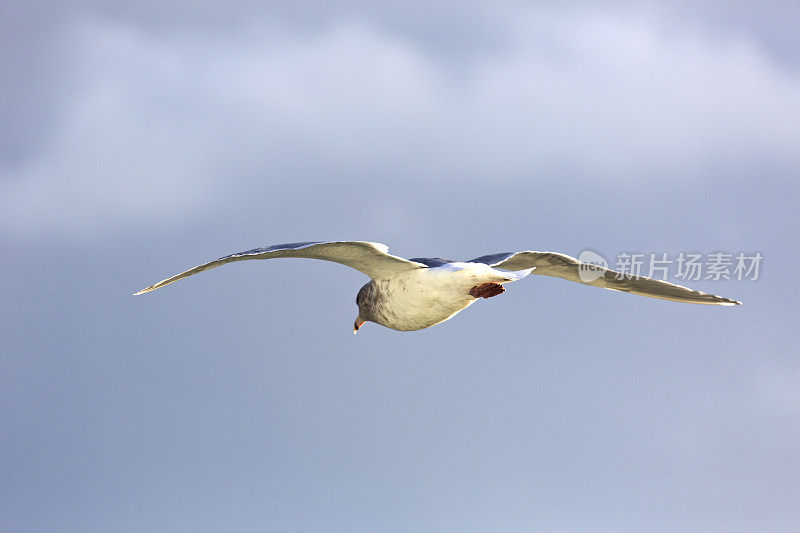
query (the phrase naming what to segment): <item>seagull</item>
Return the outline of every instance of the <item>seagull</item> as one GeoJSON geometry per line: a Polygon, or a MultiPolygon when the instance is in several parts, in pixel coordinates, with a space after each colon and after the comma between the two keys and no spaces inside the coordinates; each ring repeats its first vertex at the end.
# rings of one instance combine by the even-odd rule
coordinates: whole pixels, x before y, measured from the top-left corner
{"type": "Polygon", "coordinates": [[[448,320],[480,299],[493,297],[505,292],[504,284],[514,282],[533,274],[557,277],[597,287],[671,301],[712,305],[735,306],[742,302],[645,277],[624,274],[559,253],[551,252],[525,251],[490,254],[467,261],[455,261],[438,258],[404,258],[389,254],[386,244],[362,241],[337,241],[333,242],[303,242],[271,245],[228,255],[203,264],[163,280],[135,293],[139,295],[155,290],[192,275],[236,261],[256,259],[305,258],[336,262],[352,268],[372,279],[359,290],[356,300],[359,311],[354,324],[354,334],[367,322],[373,322],[398,331],[412,331],[424,329],[448,320]]]}

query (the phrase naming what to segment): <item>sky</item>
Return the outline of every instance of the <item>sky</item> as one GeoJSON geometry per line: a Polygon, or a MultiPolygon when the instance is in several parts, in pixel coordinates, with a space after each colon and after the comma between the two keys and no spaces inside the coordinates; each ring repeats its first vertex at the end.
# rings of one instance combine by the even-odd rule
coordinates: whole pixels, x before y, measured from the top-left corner
{"type": "Polygon", "coordinates": [[[563,2],[291,2],[11,2],[0,4],[0,260],[0,481],[0,528],[4,531],[796,531],[800,523],[800,358],[796,303],[796,204],[800,194],[800,7],[777,2],[563,2]],[[369,323],[354,337],[355,294],[367,278],[340,265],[302,260],[237,262],[134,299],[132,292],[207,260],[263,245],[310,240],[366,240],[386,243],[397,256],[463,258],[515,250],[600,253],[612,263],[622,253],[763,255],[758,279],[694,280],[680,283],[745,302],[737,308],[676,304],[533,275],[435,328],[407,334],[369,323]]]}

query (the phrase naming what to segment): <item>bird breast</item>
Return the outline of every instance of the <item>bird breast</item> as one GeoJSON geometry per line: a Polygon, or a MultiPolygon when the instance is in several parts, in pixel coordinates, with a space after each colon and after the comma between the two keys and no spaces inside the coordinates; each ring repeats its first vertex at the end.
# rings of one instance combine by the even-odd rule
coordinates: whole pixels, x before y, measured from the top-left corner
{"type": "Polygon", "coordinates": [[[490,281],[504,282],[512,280],[505,274],[484,265],[453,263],[441,267],[418,269],[405,272],[389,278],[372,280],[365,288],[362,304],[362,314],[365,318],[395,330],[408,331],[423,329],[447,320],[476,301],[469,293],[470,289],[476,285],[490,281]]]}

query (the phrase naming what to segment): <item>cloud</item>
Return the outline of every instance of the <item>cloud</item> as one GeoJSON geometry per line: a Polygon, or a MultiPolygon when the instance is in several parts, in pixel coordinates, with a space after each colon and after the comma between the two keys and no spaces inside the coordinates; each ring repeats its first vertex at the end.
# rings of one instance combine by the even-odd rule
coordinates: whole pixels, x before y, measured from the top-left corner
{"type": "MultiPolygon", "coordinates": [[[[657,18],[585,11],[565,13],[525,10],[503,20],[503,40],[466,59],[439,55],[407,35],[382,31],[364,20],[345,20],[307,32],[293,32],[269,22],[256,21],[234,34],[195,30],[155,33],[90,17],[75,24],[67,68],[79,87],[64,101],[41,149],[18,165],[4,166],[0,192],[0,226],[8,237],[95,235],[136,225],[177,221],[228,194],[241,194],[233,201],[245,201],[251,183],[291,175],[293,166],[313,161],[334,169],[390,167],[410,181],[437,178],[431,185],[445,188],[454,181],[481,184],[551,179],[556,169],[601,185],[670,175],[683,180],[701,175],[707,165],[764,159],[797,166],[796,146],[800,140],[800,101],[797,97],[798,75],[775,64],[754,42],[738,37],[711,37],[692,28],[667,31],[657,18]]],[[[274,187],[292,187],[292,180],[275,180],[274,187]]]]}

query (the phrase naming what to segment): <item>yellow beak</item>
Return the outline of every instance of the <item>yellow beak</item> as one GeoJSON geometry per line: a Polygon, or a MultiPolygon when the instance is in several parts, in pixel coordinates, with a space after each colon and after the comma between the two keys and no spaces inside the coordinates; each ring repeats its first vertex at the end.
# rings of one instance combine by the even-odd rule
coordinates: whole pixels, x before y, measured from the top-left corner
{"type": "Polygon", "coordinates": [[[356,319],[354,323],[354,334],[356,334],[361,327],[366,321],[359,314],[356,319]]]}

